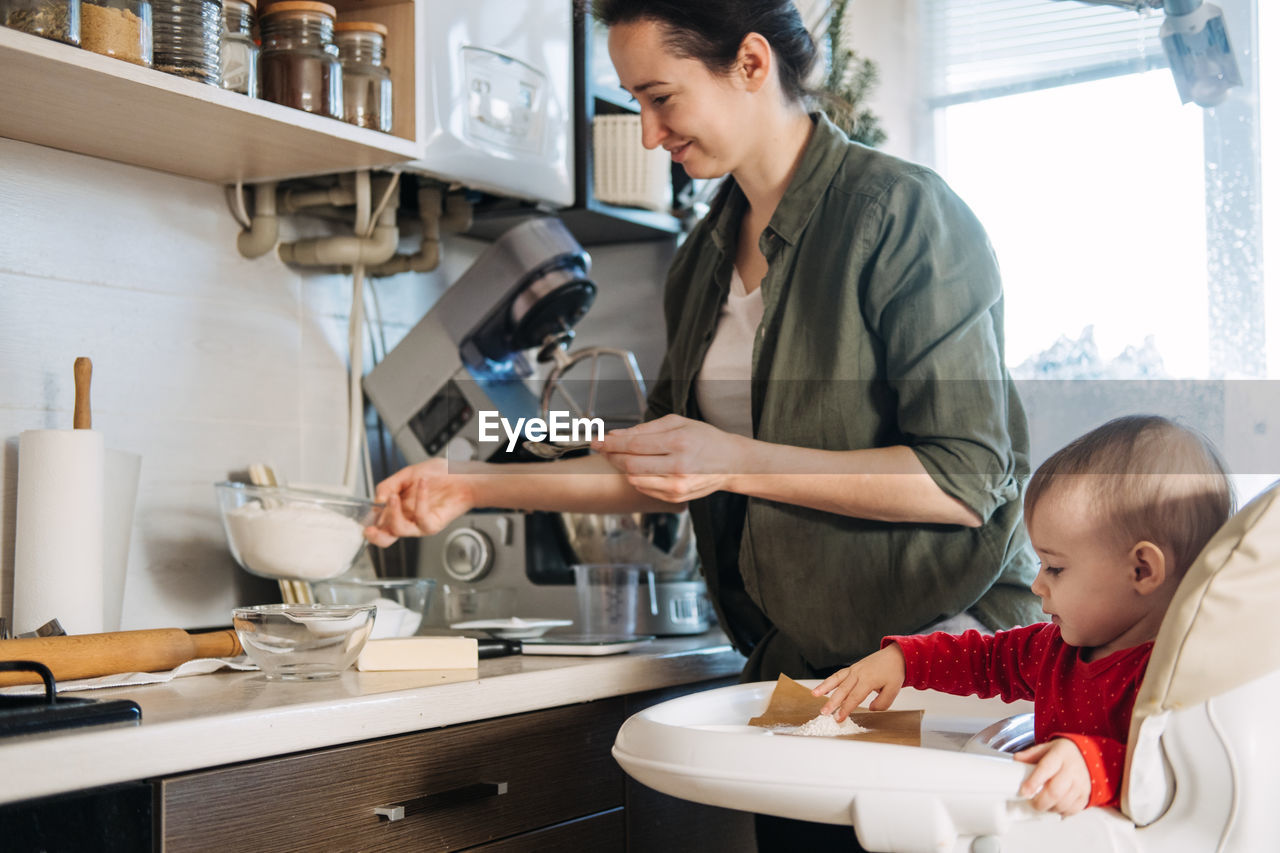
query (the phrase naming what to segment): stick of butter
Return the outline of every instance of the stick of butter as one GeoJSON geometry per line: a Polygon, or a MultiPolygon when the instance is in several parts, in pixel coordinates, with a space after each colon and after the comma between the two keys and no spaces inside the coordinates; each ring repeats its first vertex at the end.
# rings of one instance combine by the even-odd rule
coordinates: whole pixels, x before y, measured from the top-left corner
{"type": "Polygon", "coordinates": [[[383,671],[461,669],[478,669],[478,641],[471,637],[424,637],[374,639],[367,641],[357,660],[357,669],[361,671],[383,671]]]}

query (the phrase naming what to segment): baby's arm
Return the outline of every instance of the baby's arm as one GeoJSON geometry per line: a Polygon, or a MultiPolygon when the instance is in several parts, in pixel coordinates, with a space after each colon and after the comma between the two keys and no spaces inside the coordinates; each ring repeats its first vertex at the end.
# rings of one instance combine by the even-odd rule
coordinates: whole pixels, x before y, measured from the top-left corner
{"type": "Polygon", "coordinates": [[[1015,754],[1016,760],[1037,765],[1021,786],[1020,794],[1031,799],[1034,807],[1068,816],[1094,805],[1113,806],[1118,804],[1121,777],[1126,746],[1113,738],[1072,734],[1064,734],[1015,754]]]}
{"type": "Polygon", "coordinates": [[[831,675],[812,691],[813,695],[820,696],[830,693],[828,700],[821,710],[822,714],[831,714],[835,720],[841,721],[873,692],[879,693],[869,706],[871,710],[885,710],[889,708],[901,689],[905,676],[905,662],[902,650],[896,643],[890,643],[879,651],[831,675]]]}

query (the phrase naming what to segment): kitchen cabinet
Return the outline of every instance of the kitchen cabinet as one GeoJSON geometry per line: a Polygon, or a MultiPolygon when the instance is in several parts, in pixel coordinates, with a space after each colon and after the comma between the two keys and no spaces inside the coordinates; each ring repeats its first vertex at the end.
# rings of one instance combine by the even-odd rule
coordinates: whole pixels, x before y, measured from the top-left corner
{"type": "Polygon", "coordinates": [[[516,851],[535,850],[693,852],[752,849],[751,816],[667,798],[626,778],[609,753],[617,730],[628,715],[657,701],[734,682],[744,661],[719,634],[659,639],[641,651],[602,657],[512,656],[482,660],[478,679],[464,671],[346,672],[338,679],[303,683],[268,682],[257,672],[216,673],[138,688],[106,688],[101,697],[135,699],[143,709],[142,723],[0,739],[0,850],[15,851],[102,849],[157,850],[387,849],[516,851]],[[110,825],[141,827],[126,847],[58,842],[66,832],[110,825]],[[12,827],[26,827],[23,836],[9,834],[12,827]]]}
{"type": "Polygon", "coordinates": [[[0,136],[124,163],[219,183],[254,182],[389,166],[418,158],[424,118],[415,111],[417,82],[424,64],[414,35],[420,31],[421,0],[335,0],[340,19],[372,20],[388,25],[387,57],[393,80],[395,125],[390,135],[203,84],[0,26],[0,68],[4,68],[4,84],[0,89],[0,136]]]}
{"type": "MultiPolygon", "coordinates": [[[[625,805],[627,853],[707,853],[711,851],[750,851],[755,849],[754,817],[751,813],[707,806],[662,794],[628,777],[625,784],[625,805]]],[[[738,683],[735,678],[656,690],[625,696],[627,717],[654,705],[694,692],[738,683]]]]}
{"type": "Polygon", "coordinates": [[[626,716],[652,704],[697,690],[721,685],[717,682],[591,702],[182,775],[158,782],[161,848],[168,853],[214,849],[265,851],[308,849],[453,851],[463,849],[510,853],[529,850],[612,851],[677,853],[751,849],[755,841],[751,814],[697,805],[659,794],[626,777],[609,754],[613,739],[626,716]]]}
{"type": "Polygon", "coordinates": [[[47,851],[95,851],[99,853],[131,853],[153,849],[153,786],[145,782],[131,782],[49,797],[37,801],[0,806],[0,849],[8,853],[35,853],[47,851]]]}
{"type": "MultiPolygon", "coordinates": [[[[168,778],[159,783],[162,848],[173,853],[207,849],[272,850],[459,850],[617,810],[623,806],[623,774],[609,753],[613,739],[624,718],[624,699],[615,698],[316,751],[168,778]]],[[[622,849],[621,823],[610,820],[588,828],[596,836],[614,827],[613,843],[597,849],[622,849]]],[[[553,832],[576,833],[566,826],[553,832]]]]}

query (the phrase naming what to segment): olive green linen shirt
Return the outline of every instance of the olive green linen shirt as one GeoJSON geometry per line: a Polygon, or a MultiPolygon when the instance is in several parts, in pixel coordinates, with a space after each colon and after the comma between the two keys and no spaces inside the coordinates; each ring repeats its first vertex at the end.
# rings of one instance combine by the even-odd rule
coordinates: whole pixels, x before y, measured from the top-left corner
{"type": "MultiPolygon", "coordinates": [[[[708,587],[725,629],[738,649],[751,656],[744,679],[821,674],[876,650],[884,635],[913,632],[966,609],[992,629],[1044,619],[1030,586],[1037,569],[1021,520],[1021,493],[1029,471],[1026,417],[1003,363],[1002,288],[992,248],[977,218],[934,172],[852,142],[821,114],[814,115],[814,129],[791,182],[759,241],[769,267],[762,284],[764,310],[752,351],[751,394],[754,437],[765,442],[832,450],[908,445],[941,489],[970,507],[983,521],[981,528],[865,520],[769,500],[721,492],[689,503],[708,587]]],[[[649,399],[649,418],[671,413],[698,418],[695,382],[728,292],[745,198],[731,177],[709,212],[678,249],[664,292],[668,350],[649,399]]]]}

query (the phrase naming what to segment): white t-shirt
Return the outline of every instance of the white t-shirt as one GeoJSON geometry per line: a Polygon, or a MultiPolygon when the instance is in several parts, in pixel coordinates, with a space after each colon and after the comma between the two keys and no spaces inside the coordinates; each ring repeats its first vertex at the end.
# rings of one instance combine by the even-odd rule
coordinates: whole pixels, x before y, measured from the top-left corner
{"type": "Polygon", "coordinates": [[[735,267],[730,284],[730,290],[718,320],[717,326],[695,384],[695,393],[699,409],[705,421],[720,429],[749,437],[753,435],[751,404],[751,369],[755,336],[763,314],[762,288],[758,287],[750,293],[746,292],[744,283],[735,267]]]}

